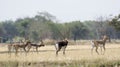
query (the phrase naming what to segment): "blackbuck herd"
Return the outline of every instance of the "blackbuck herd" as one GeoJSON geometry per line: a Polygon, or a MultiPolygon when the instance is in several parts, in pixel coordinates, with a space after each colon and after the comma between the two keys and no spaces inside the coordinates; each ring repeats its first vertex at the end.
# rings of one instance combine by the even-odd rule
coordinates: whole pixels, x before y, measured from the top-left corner
{"type": "Polygon", "coordinates": [[[8,52],[10,55],[13,49],[15,50],[15,54],[17,57],[18,50],[22,48],[27,54],[33,46],[34,47],[36,48],[36,52],[38,52],[38,47],[40,47],[45,46],[42,40],[41,39],[41,43],[39,44],[32,43],[29,41],[22,42],[22,41],[18,43],[19,42],[11,43],[8,45],[8,52]],[[28,50],[25,49],[28,48],[28,50]]]}
{"type": "MultiPolygon", "coordinates": [[[[40,43],[41,42],[40,44],[35,44],[29,41],[23,42],[21,40],[21,43],[12,43],[8,45],[8,53],[12,54],[11,53],[13,48],[15,50],[15,54],[17,57],[18,51],[18,50],[22,48],[26,53],[27,54],[33,46],[36,50],[36,52],[38,52],[38,48],[46,45],[44,43],[41,39],[40,43]],[[27,51],[26,49],[27,47],[27,51]]],[[[109,39],[111,39],[107,36],[105,34],[101,40],[92,40],[91,43],[92,47],[91,52],[92,55],[94,47],[97,54],[99,54],[98,49],[99,46],[101,49],[101,54],[104,54],[105,52],[105,48],[106,50],[105,45],[106,41],[109,39]],[[104,49],[104,52],[102,52],[102,49],[104,49]]],[[[68,40],[66,39],[63,40],[55,43],[56,52],[56,56],[57,56],[59,51],[62,49],[63,49],[63,55],[65,55],[65,51],[68,44],[68,40]]]]}

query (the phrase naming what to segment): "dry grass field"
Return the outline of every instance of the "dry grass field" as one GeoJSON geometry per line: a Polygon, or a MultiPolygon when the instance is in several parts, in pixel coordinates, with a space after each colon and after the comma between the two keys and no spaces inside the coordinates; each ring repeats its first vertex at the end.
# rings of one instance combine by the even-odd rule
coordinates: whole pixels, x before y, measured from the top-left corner
{"type": "MultiPolygon", "coordinates": [[[[111,43],[107,43],[106,46],[106,51],[105,55],[97,55],[94,49],[93,55],[91,55],[91,45],[88,43],[87,43],[83,45],[82,44],[76,45],[68,45],[67,49],[66,50],[66,55],[63,55],[61,50],[56,58],[55,52],[55,49],[54,45],[47,45],[44,47],[39,48],[39,52],[38,53],[33,49],[26,55],[24,51],[18,53],[18,56],[15,56],[14,52],[11,53],[11,57],[7,52],[7,46],[3,45],[0,46],[0,67],[3,63],[4,66],[1,67],[4,67],[101,67],[100,65],[104,64],[108,64],[109,66],[106,66],[108,67],[112,67],[114,66],[110,66],[111,65],[117,63],[119,64],[117,66],[115,65],[117,67],[119,67],[120,61],[120,44],[111,43]],[[8,64],[10,66],[8,66],[4,64],[8,64]],[[15,62],[17,63],[15,66],[15,62]],[[91,65],[93,66],[89,66],[89,64],[91,65]],[[83,66],[86,65],[88,66],[83,66]],[[94,65],[95,64],[97,65],[94,65]]],[[[105,66],[101,66],[103,67],[105,66]]],[[[100,53],[100,50],[99,51],[100,53]]]]}

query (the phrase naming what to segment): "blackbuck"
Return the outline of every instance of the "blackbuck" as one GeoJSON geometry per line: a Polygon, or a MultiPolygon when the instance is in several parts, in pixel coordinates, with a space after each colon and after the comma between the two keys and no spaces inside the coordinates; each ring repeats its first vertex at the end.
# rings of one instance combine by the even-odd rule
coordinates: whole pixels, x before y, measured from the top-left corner
{"type": "Polygon", "coordinates": [[[60,41],[55,44],[56,51],[56,55],[57,57],[58,53],[61,49],[62,47],[63,49],[63,55],[65,55],[65,50],[68,44],[68,40],[62,40],[64,41],[60,41]]]}
{"type": "Polygon", "coordinates": [[[22,44],[18,43],[13,43],[11,46],[15,49],[15,53],[17,56],[18,50],[18,49],[22,48],[26,53],[26,47],[30,44],[32,43],[30,41],[26,41],[28,42],[22,44]]]}
{"type": "Polygon", "coordinates": [[[95,40],[91,41],[92,45],[91,54],[93,53],[94,46],[96,49],[95,50],[97,54],[99,54],[98,49],[99,46],[101,49],[101,55],[102,53],[102,47],[104,49],[104,53],[102,54],[104,54],[106,49],[105,46],[106,41],[109,39],[110,42],[110,38],[108,36],[104,35],[102,40],[95,40]]]}
{"type": "Polygon", "coordinates": [[[30,50],[32,46],[34,49],[34,46],[36,50],[38,53],[38,48],[44,46],[45,46],[42,40],[41,40],[40,44],[36,44],[32,43],[29,45],[28,46],[28,53],[30,50]]]}

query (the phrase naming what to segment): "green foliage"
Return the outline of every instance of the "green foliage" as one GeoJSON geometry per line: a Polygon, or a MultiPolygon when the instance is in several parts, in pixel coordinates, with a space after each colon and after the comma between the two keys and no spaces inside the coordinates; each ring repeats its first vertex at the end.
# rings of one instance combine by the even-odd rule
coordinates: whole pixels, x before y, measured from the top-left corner
{"type": "MultiPolygon", "coordinates": [[[[33,17],[19,18],[15,21],[9,20],[10,21],[5,21],[0,23],[0,37],[6,37],[11,39],[17,36],[22,37],[24,37],[26,39],[30,39],[34,41],[39,41],[41,39],[56,39],[58,40],[67,38],[76,40],[79,39],[93,39],[104,34],[108,34],[112,36],[117,35],[116,37],[120,37],[118,34],[120,33],[118,31],[116,35],[116,33],[113,28],[108,25],[108,21],[102,21],[101,23],[101,20],[93,21],[86,21],[82,22],[78,21],[74,21],[66,23],[60,23],[56,22],[56,17],[52,15],[47,12],[40,12],[35,16],[33,17]]],[[[113,18],[112,22],[111,23],[115,28],[119,30],[120,28],[120,23],[118,18],[120,18],[120,14],[117,18],[113,18]]]]}
{"type": "Polygon", "coordinates": [[[110,25],[115,26],[113,27],[117,30],[120,30],[120,13],[118,16],[114,17],[110,23],[110,25]]]}
{"type": "Polygon", "coordinates": [[[3,37],[7,38],[11,38],[15,36],[16,34],[17,36],[17,30],[15,25],[14,25],[13,21],[6,21],[2,22],[0,27],[1,31],[3,37]]]}
{"type": "Polygon", "coordinates": [[[82,22],[78,21],[75,21],[71,22],[69,26],[71,27],[69,27],[72,34],[72,37],[75,39],[73,40],[80,39],[85,39],[83,38],[87,37],[88,28],[87,30],[87,28],[82,22]]]}
{"type": "MultiPolygon", "coordinates": [[[[53,39],[57,39],[58,38],[59,39],[61,34],[60,29],[59,23],[58,25],[57,23],[55,24],[51,22],[49,23],[48,24],[50,28],[52,33],[53,39]]],[[[63,37],[63,36],[62,35],[62,37],[63,37]]]]}

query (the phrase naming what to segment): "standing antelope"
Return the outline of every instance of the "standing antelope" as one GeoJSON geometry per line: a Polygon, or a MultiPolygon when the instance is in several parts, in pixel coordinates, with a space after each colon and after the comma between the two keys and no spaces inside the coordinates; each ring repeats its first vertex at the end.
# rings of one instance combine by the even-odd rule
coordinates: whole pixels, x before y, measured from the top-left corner
{"type": "Polygon", "coordinates": [[[28,53],[29,51],[31,48],[31,47],[35,47],[37,52],[38,52],[38,47],[40,47],[45,46],[42,40],[41,41],[40,45],[31,43],[32,44],[28,45],[28,53]]]}
{"type": "Polygon", "coordinates": [[[56,55],[58,55],[58,53],[61,49],[62,47],[63,49],[63,56],[65,54],[65,50],[68,44],[68,41],[66,40],[62,40],[64,41],[60,41],[55,44],[56,51],[56,55]]]}
{"type": "Polygon", "coordinates": [[[11,57],[11,52],[13,47],[12,43],[11,43],[7,45],[8,49],[8,55],[9,53],[11,57]]]}
{"type": "Polygon", "coordinates": [[[25,48],[32,42],[28,41],[24,44],[23,42],[23,44],[17,43],[12,44],[12,46],[13,46],[15,50],[15,54],[17,55],[18,51],[19,48],[23,48],[26,53],[26,49],[25,48]]]}
{"type": "Polygon", "coordinates": [[[103,55],[105,52],[105,48],[106,50],[105,46],[106,40],[109,39],[110,41],[110,38],[108,36],[104,35],[102,40],[94,40],[90,42],[92,42],[92,46],[91,53],[93,53],[94,46],[95,48],[97,49],[95,49],[97,54],[99,54],[98,50],[97,52],[99,46],[101,49],[101,54],[102,52],[102,46],[104,50],[104,51],[103,55]]]}

